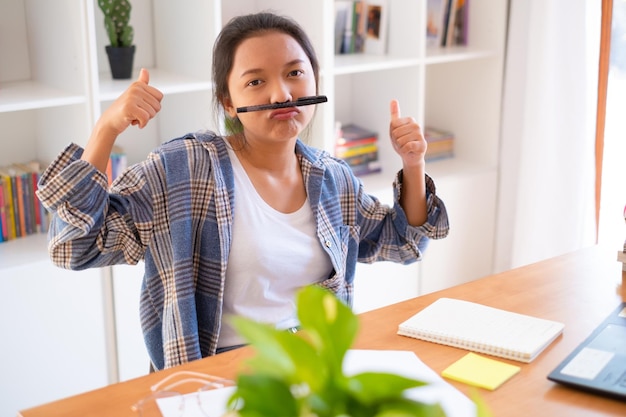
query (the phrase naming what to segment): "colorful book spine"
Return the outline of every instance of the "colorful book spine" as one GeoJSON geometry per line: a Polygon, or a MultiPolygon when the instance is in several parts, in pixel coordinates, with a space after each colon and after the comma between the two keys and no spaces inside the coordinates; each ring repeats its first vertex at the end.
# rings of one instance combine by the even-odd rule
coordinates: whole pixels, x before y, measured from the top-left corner
{"type": "Polygon", "coordinates": [[[3,186],[4,208],[4,216],[5,222],[3,222],[3,229],[6,228],[5,240],[15,239],[17,235],[15,227],[15,214],[13,200],[13,182],[7,169],[0,168],[0,177],[2,177],[4,188],[3,186]]]}
{"type": "Polygon", "coordinates": [[[7,239],[8,233],[6,215],[4,196],[4,189],[5,187],[4,182],[4,178],[0,177],[0,243],[7,239]]]}
{"type": "Polygon", "coordinates": [[[39,200],[36,194],[41,173],[40,166],[38,162],[18,163],[0,168],[0,243],[40,232],[47,232],[49,221],[49,215],[39,200]]]}
{"type": "Polygon", "coordinates": [[[107,175],[108,181],[110,186],[113,182],[127,167],[127,160],[126,155],[122,149],[118,146],[114,146],[107,165],[107,175]]]}
{"type": "Polygon", "coordinates": [[[20,189],[18,186],[18,178],[14,171],[11,168],[9,172],[12,184],[12,196],[15,224],[16,237],[23,237],[23,218],[22,220],[23,214],[20,210],[21,201],[20,194],[20,189]]]}
{"type": "Polygon", "coordinates": [[[376,132],[370,130],[354,124],[349,124],[338,128],[335,147],[335,156],[345,161],[352,169],[355,175],[359,176],[379,172],[381,171],[381,165],[379,161],[378,150],[378,136],[376,132]]]}
{"type": "Polygon", "coordinates": [[[450,132],[430,127],[426,127],[424,130],[424,136],[427,142],[427,150],[425,156],[426,162],[442,159],[454,157],[454,134],[450,132]]]}

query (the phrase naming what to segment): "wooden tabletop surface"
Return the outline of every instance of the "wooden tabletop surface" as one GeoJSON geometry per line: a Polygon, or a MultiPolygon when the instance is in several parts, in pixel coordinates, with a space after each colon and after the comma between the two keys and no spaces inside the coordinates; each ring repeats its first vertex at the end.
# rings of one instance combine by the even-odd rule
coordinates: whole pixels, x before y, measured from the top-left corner
{"type": "MultiPolygon", "coordinates": [[[[522,367],[518,374],[494,391],[478,389],[480,395],[495,416],[512,417],[539,417],[626,416],[626,402],[595,395],[565,387],[547,380],[546,376],[553,369],[609,315],[618,304],[626,298],[620,263],[616,261],[616,251],[608,252],[597,247],[592,247],[519,268],[365,313],[360,315],[360,332],[354,347],[361,349],[404,350],[414,351],[422,361],[438,373],[468,352],[467,351],[396,335],[398,324],[441,297],[458,298],[512,311],[566,323],[564,332],[530,364],[500,359],[522,367]]],[[[19,415],[26,417],[81,416],[136,416],[130,407],[149,392],[151,386],[170,374],[179,370],[192,370],[234,379],[242,360],[252,355],[251,349],[243,348],[183,365],[22,411],[19,415]]],[[[455,381],[448,381],[462,392],[469,394],[473,388],[455,381]]],[[[393,277],[380,277],[389,280],[391,286],[393,277]]]]}

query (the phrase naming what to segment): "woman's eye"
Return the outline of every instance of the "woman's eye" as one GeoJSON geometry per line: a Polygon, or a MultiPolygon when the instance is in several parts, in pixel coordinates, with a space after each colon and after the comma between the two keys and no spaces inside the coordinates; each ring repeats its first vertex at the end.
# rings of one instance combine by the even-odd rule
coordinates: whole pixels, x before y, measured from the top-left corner
{"type": "Polygon", "coordinates": [[[248,86],[257,86],[261,84],[261,80],[253,80],[248,83],[248,86]]]}
{"type": "Polygon", "coordinates": [[[304,73],[303,71],[298,69],[299,70],[294,70],[290,71],[288,75],[294,77],[294,76],[296,77],[302,75],[304,73]]]}

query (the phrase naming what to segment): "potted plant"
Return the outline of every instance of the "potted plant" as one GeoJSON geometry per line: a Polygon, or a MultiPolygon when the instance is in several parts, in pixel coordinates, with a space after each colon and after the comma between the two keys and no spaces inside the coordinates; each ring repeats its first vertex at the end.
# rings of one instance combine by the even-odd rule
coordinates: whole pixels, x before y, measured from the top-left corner
{"type": "MultiPolygon", "coordinates": [[[[256,355],[246,363],[247,367],[237,375],[237,388],[229,402],[230,407],[229,417],[275,417],[279,416],[300,417],[392,417],[443,416],[444,412],[439,405],[425,404],[406,397],[403,392],[411,388],[421,386],[424,382],[389,373],[368,372],[347,376],[342,367],[345,355],[356,337],[358,325],[358,319],[348,306],[339,301],[332,293],[318,286],[309,286],[298,292],[297,312],[302,328],[297,334],[278,330],[272,326],[241,317],[233,317],[232,322],[236,329],[254,347],[256,355]]],[[[479,416],[489,416],[488,411],[477,401],[479,416]]]]}
{"type": "Polygon", "coordinates": [[[133,66],[133,60],[135,52],[135,46],[133,43],[134,31],[133,27],[129,25],[131,8],[130,0],[98,0],[98,4],[104,15],[104,21],[106,30],[110,43],[105,47],[107,54],[113,79],[127,79],[131,78],[133,66]]]}

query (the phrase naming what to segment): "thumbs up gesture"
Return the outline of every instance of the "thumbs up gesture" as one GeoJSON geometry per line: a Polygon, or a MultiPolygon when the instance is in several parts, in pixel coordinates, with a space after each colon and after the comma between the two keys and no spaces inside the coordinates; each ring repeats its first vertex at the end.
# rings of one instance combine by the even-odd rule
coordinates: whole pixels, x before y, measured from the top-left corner
{"type": "Polygon", "coordinates": [[[136,125],[140,128],[146,127],[148,121],[154,117],[161,108],[161,102],[163,95],[159,90],[149,84],[149,74],[148,70],[142,68],[139,75],[138,79],[131,84],[113,103],[103,114],[98,123],[108,126],[112,134],[117,135],[121,134],[129,125],[136,125]]]}
{"type": "Polygon", "coordinates": [[[422,165],[424,164],[424,156],[427,148],[427,144],[420,127],[412,117],[401,117],[399,102],[393,99],[390,104],[390,112],[391,116],[390,127],[390,137],[394,150],[399,154],[403,161],[404,168],[422,165]]]}

